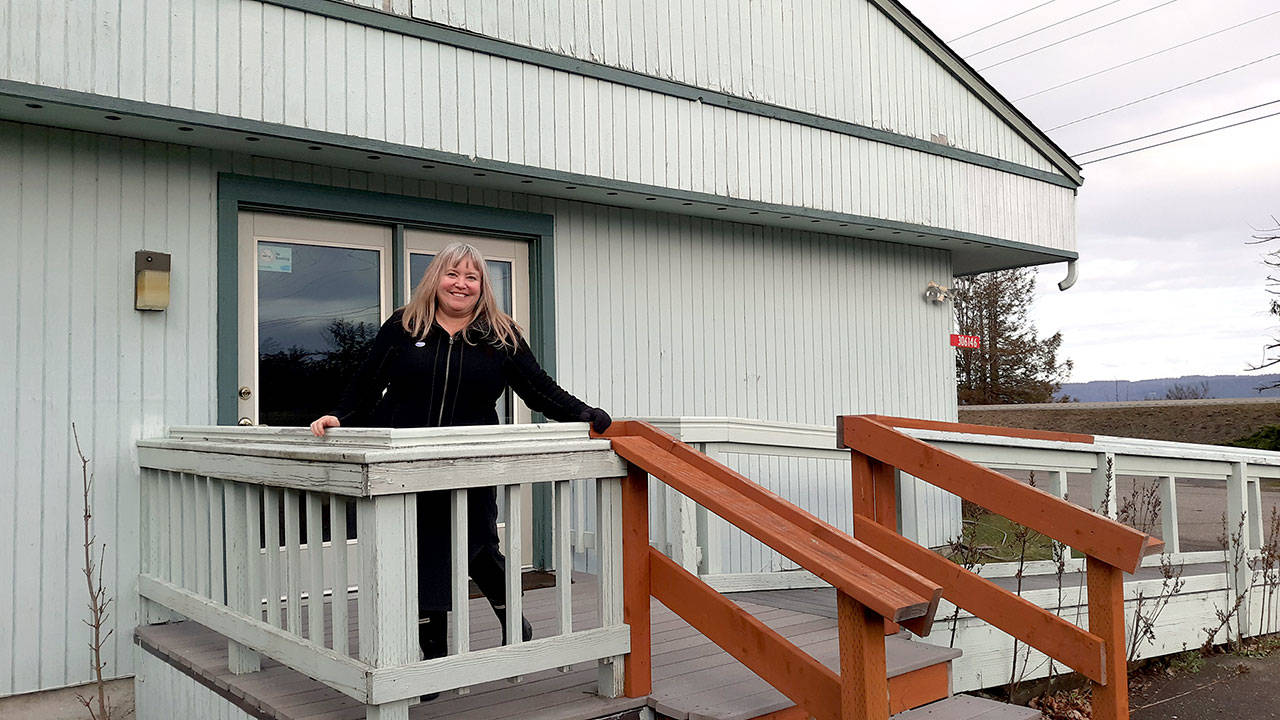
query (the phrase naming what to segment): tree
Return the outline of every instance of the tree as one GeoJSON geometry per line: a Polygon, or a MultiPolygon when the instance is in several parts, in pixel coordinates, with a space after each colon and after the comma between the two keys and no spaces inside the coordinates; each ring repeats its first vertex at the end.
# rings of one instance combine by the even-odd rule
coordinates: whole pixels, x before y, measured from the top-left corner
{"type": "Polygon", "coordinates": [[[1062,341],[1060,331],[1042,339],[1027,315],[1036,284],[1035,272],[1028,268],[999,271],[957,279],[954,295],[954,302],[960,334],[980,336],[980,348],[957,348],[956,369],[959,403],[966,405],[1051,402],[1073,365],[1070,360],[1059,361],[1058,354],[1062,341]]]}
{"type": "MultiPolygon", "coordinates": [[[[1280,269],[1280,250],[1273,250],[1264,256],[1263,261],[1266,266],[1272,269],[1267,276],[1268,286],[1268,292],[1272,294],[1270,302],[1269,312],[1276,317],[1280,318],[1280,289],[1280,276],[1275,275],[1276,269],[1280,269]]],[[[1267,357],[1258,365],[1249,366],[1247,370],[1259,370],[1273,366],[1280,363],[1280,358],[1275,355],[1276,351],[1280,349],[1280,338],[1273,337],[1271,343],[1266,346],[1267,357]]],[[[1280,240],[1280,220],[1273,216],[1272,220],[1275,226],[1254,234],[1252,244],[1260,244],[1280,240]]],[[[1258,392],[1269,389],[1280,387],[1280,383],[1270,383],[1257,387],[1258,392]]]]}
{"type": "Polygon", "coordinates": [[[1208,381],[1203,381],[1198,384],[1189,384],[1176,383],[1166,389],[1165,399],[1170,400],[1206,399],[1212,397],[1209,391],[1209,385],[1208,381]]]}

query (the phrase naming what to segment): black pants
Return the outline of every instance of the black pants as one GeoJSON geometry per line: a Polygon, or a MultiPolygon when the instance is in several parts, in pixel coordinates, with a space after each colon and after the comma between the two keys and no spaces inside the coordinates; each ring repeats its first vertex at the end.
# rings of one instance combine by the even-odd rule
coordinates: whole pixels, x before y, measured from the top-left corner
{"type": "MultiPolygon", "coordinates": [[[[449,496],[447,491],[417,493],[418,511],[418,558],[419,639],[425,658],[443,657],[447,652],[447,611],[451,605],[451,517],[448,510],[449,496]]],[[[498,549],[496,492],[493,487],[468,490],[468,574],[493,607],[506,607],[506,559],[498,549]]]]}

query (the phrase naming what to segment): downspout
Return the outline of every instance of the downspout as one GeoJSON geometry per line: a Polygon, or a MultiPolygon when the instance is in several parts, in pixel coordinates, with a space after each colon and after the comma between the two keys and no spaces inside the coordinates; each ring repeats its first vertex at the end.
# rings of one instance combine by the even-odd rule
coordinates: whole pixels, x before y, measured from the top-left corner
{"type": "Polygon", "coordinates": [[[1076,282],[1078,277],[1077,268],[1077,259],[1067,260],[1067,274],[1065,278],[1057,284],[1061,292],[1071,288],[1076,282]]]}

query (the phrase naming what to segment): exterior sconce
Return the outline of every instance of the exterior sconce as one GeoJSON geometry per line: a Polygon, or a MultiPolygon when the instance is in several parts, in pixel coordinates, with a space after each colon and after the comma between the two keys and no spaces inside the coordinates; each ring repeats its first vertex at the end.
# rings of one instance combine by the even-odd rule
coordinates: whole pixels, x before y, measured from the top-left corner
{"type": "Polygon", "coordinates": [[[940,304],[951,299],[952,295],[952,289],[941,286],[937,282],[930,281],[926,287],[924,294],[925,299],[936,304],[940,304]]]}
{"type": "Polygon", "coordinates": [[[170,298],[170,280],[171,258],[169,254],[143,250],[135,252],[135,310],[162,311],[167,309],[170,298]]]}

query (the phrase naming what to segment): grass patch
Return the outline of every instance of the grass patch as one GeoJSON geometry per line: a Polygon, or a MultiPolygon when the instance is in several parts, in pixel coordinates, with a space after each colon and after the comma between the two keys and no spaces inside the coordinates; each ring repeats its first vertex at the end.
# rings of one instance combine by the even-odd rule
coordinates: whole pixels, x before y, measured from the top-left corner
{"type": "Polygon", "coordinates": [[[1168,670],[1170,675],[1195,674],[1203,670],[1206,664],[1205,656],[1198,650],[1187,650],[1170,657],[1168,661],[1168,670]]]}
{"type": "MultiPolygon", "coordinates": [[[[1020,526],[1004,517],[993,513],[984,513],[975,517],[965,519],[967,532],[971,534],[971,543],[980,550],[986,562],[1015,562],[1019,560],[1021,547],[1017,537],[1020,526]]],[[[1026,543],[1026,561],[1053,560],[1052,539],[1031,530],[1026,543]]]]}

